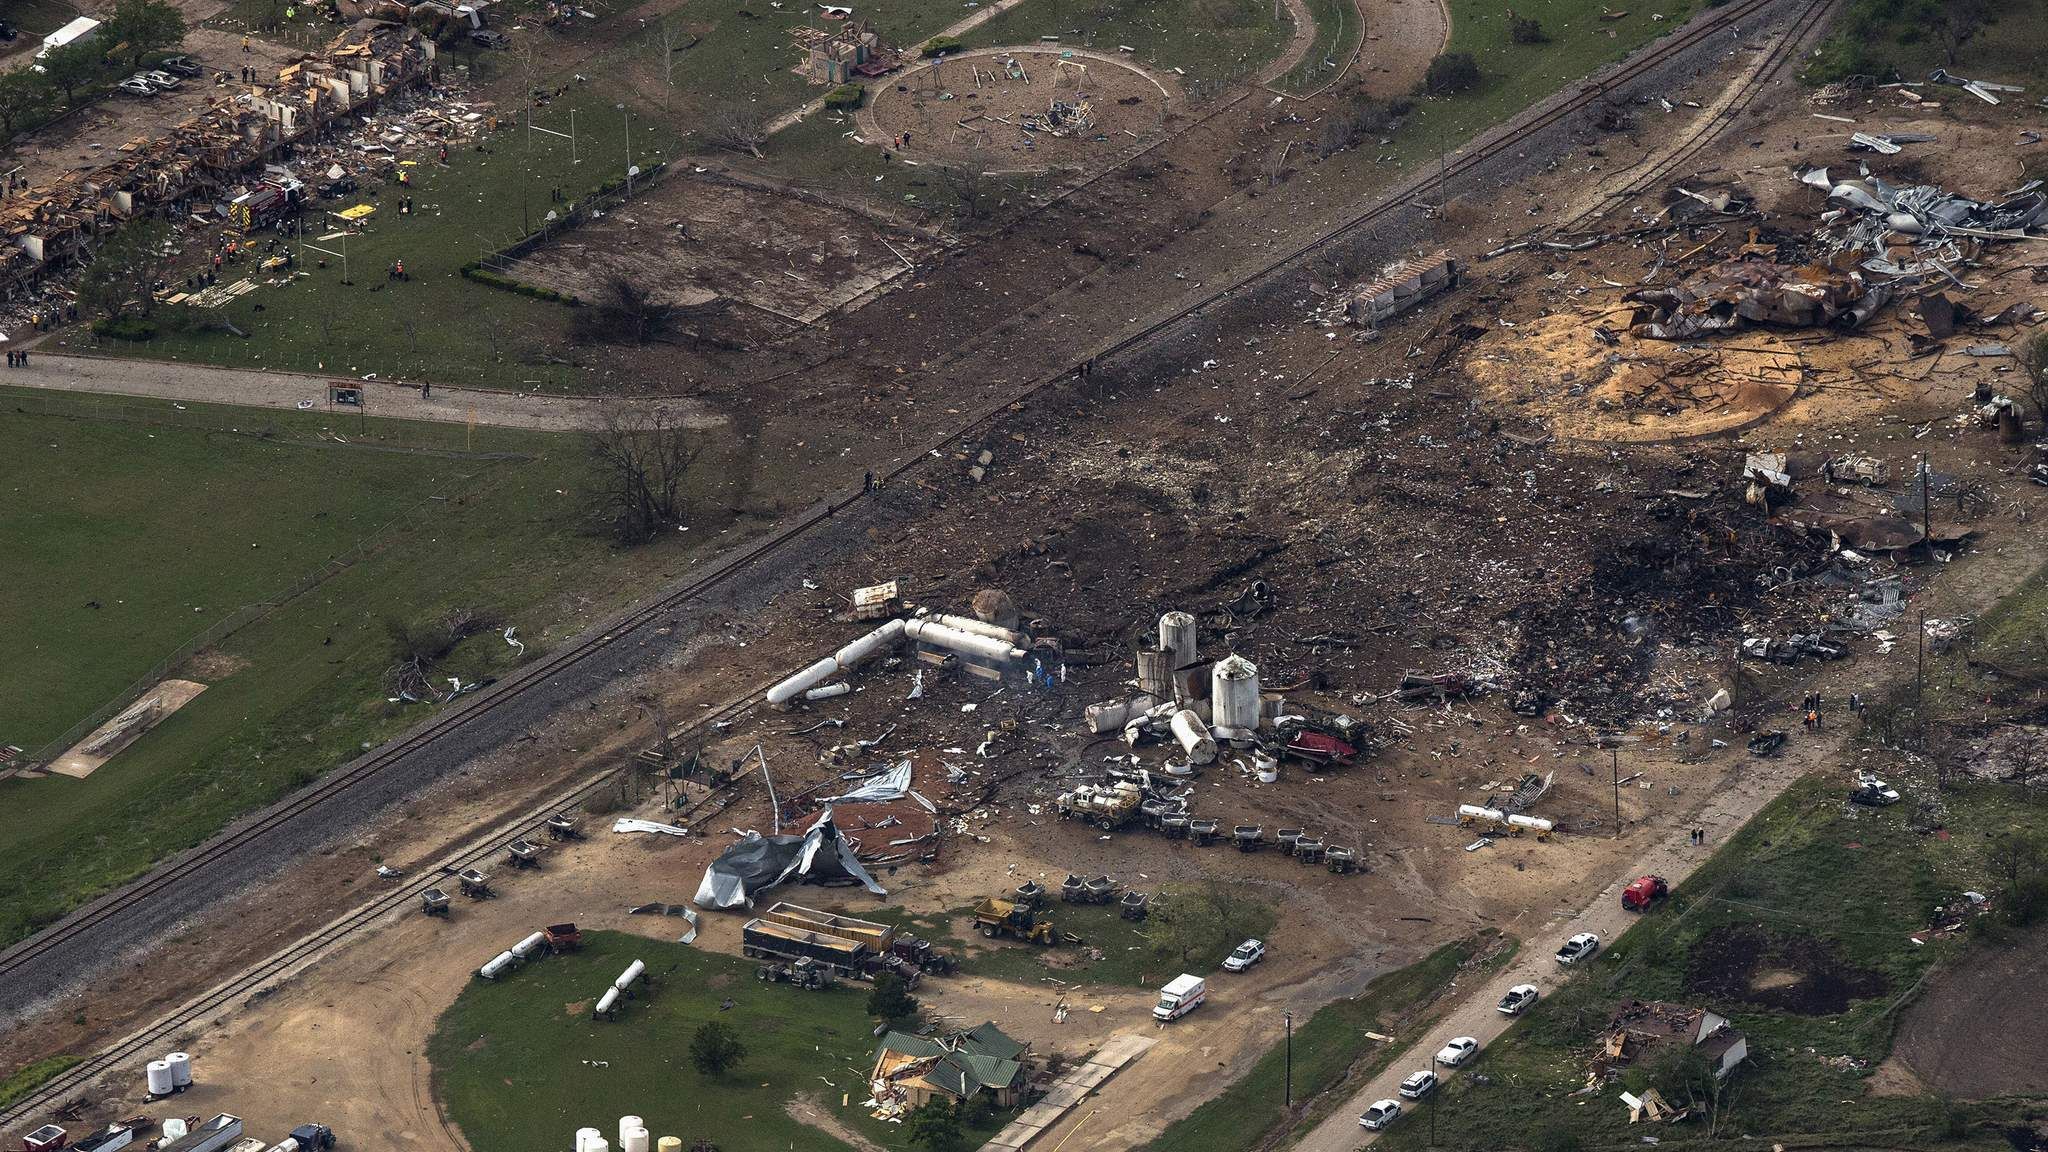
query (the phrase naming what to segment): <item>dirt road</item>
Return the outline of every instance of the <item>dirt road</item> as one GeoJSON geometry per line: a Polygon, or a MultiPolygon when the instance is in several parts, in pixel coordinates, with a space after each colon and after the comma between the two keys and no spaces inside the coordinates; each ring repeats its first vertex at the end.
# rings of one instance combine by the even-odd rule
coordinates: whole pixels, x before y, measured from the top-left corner
{"type": "Polygon", "coordinates": [[[330,385],[363,389],[369,416],[558,431],[598,428],[607,407],[644,407],[681,413],[692,427],[714,427],[723,421],[692,400],[682,399],[647,401],[546,397],[518,393],[441,387],[423,390],[420,384],[279,372],[252,371],[165,362],[57,355],[34,351],[30,367],[10,369],[0,383],[33,388],[282,409],[325,409],[330,385]]]}

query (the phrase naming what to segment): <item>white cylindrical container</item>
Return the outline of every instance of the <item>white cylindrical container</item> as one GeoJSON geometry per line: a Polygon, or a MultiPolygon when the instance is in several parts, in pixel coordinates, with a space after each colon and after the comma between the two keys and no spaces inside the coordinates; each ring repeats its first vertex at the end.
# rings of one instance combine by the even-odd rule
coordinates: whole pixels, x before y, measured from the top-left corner
{"type": "Polygon", "coordinates": [[[1147,694],[1140,694],[1123,701],[1108,701],[1089,705],[1086,710],[1086,717],[1091,733],[1106,734],[1118,730],[1130,720],[1141,716],[1158,703],[1157,699],[1147,694]]]}
{"type": "Polygon", "coordinates": [[[169,1064],[164,1059],[148,1062],[146,1069],[146,1078],[148,1093],[153,1096],[162,1096],[171,1094],[174,1090],[174,1084],[169,1064]]]}
{"type": "Polygon", "coordinates": [[[1211,690],[1211,722],[1223,738],[1240,739],[1250,736],[1258,727],[1261,713],[1260,689],[1256,665],[1239,655],[1231,655],[1215,665],[1212,671],[1211,690]]]}
{"type": "MultiPolygon", "coordinates": [[[[288,1137],[271,1147],[265,1152],[302,1152],[296,1139],[288,1137]]],[[[314,1152],[310,1148],[303,1152],[314,1152]]]]}
{"type": "Polygon", "coordinates": [[[850,669],[881,650],[900,641],[904,632],[904,621],[893,618],[871,632],[841,648],[833,658],[842,670],[850,669]]]}
{"type": "Polygon", "coordinates": [[[1553,831],[1554,823],[1548,819],[1517,814],[1507,816],[1507,822],[1512,826],[1532,831],[1542,835],[1553,831]]]}
{"type": "Polygon", "coordinates": [[[517,958],[512,951],[506,951],[499,954],[478,969],[478,976],[487,980],[496,980],[512,968],[517,962],[517,958]]]}
{"type": "Polygon", "coordinates": [[[642,1117],[635,1115],[627,1115],[620,1117],[618,1123],[618,1138],[622,1152],[630,1152],[628,1145],[629,1133],[636,1129],[644,1131],[644,1121],[642,1117]]]}
{"type": "Polygon", "coordinates": [[[669,1136],[660,1137],[657,1143],[657,1152],[682,1152],[682,1142],[679,1137],[669,1136]]]}
{"type": "Polygon", "coordinates": [[[1197,661],[1197,623],[1194,615],[1181,611],[1171,611],[1162,615],[1159,624],[1159,650],[1172,654],[1169,671],[1181,668],[1197,661]]]}
{"type": "Polygon", "coordinates": [[[938,614],[931,618],[935,623],[964,632],[983,636],[1020,646],[1029,638],[1022,633],[974,618],[947,614],[938,614]]]}
{"type": "Polygon", "coordinates": [[[645,973],[645,965],[643,961],[635,959],[624,971],[614,984],[614,988],[622,992],[626,990],[645,973]]]}
{"type": "Polygon", "coordinates": [[[593,1127],[584,1127],[577,1130],[575,1148],[577,1152],[589,1152],[589,1148],[592,1143],[602,1138],[601,1130],[593,1127]]]}
{"type": "Polygon", "coordinates": [[[1199,766],[1213,762],[1217,754],[1216,744],[1199,716],[1192,710],[1182,709],[1174,713],[1171,722],[1172,732],[1186,753],[1190,764],[1199,766]]]}
{"type": "Polygon", "coordinates": [[[1157,699],[1170,697],[1173,693],[1172,668],[1174,653],[1141,649],[1135,653],[1138,682],[1140,691],[1157,699]]]}
{"type": "Polygon", "coordinates": [[[1479,821],[1499,823],[1506,821],[1505,813],[1498,809],[1468,804],[1461,804],[1456,811],[1459,819],[1466,822],[1479,821]]]}
{"type": "Polygon", "coordinates": [[[610,1152],[611,1144],[601,1134],[593,1138],[585,1152],[610,1152]]]}
{"type": "Polygon", "coordinates": [[[621,1152],[650,1152],[650,1136],[648,1130],[644,1127],[633,1127],[622,1132],[621,1139],[621,1152]]]}
{"type": "Polygon", "coordinates": [[[905,625],[905,635],[917,642],[994,661],[1020,661],[1026,655],[1022,650],[1002,640],[945,626],[929,620],[912,620],[905,625]]]}
{"type": "Polygon", "coordinates": [[[177,1088],[189,1087],[193,1082],[191,1067],[191,1059],[188,1053],[172,1052],[164,1058],[171,1072],[173,1086],[177,1088]]]}
{"type": "Polygon", "coordinates": [[[160,1127],[162,1135],[161,1144],[167,1144],[183,1138],[189,1131],[187,1123],[184,1119],[177,1117],[172,1117],[164,1120],[160,1127]]]}
{"type": "Polygon", "coordinates": [[[617,1001],[620,995],[619,990],[615,987],[607,989],[594,1007],[594,1016],[601,1017],[608,1013],[617,1001]]]}
{"type": "Polygon", "coordinates": [[[849,682],[840,681],[835,683],[821,686],[810,689],[804,693],[804,698],[808,701],[819,701],[849,694],[852,690],[849,682]]]}
{"type": "Polygon", "coordinates": [[[770,688],[766,696],[768,703],[777,706],[785,704],[838,671],[838,662],[833,657],[825,657],[803,670],[789,677],[770,688]]]}
{"type": "Polygon", "coordinates": [[[545,941],[544,933],[536,931],[523,939],[512,947],[510,954],[521,960],[527,959],[544,945],[545,941]]]}

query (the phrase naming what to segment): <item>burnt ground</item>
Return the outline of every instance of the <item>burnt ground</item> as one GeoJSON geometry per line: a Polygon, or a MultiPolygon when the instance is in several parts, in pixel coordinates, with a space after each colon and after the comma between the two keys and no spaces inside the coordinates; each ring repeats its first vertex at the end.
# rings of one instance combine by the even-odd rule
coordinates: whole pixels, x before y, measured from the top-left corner
{"type": "Polygon", "coordinates": [[[1849,964],[1833,942],[1807,934],[1775,932],[1753,925],[1726,925],[1708,932],[1691,945],[1685,977],[1685,990],[1717,1002],[1742,1002],[1781,1012],[1803,1015],[1835,1015],[1847,1010],[1851,1001],[1883,995],[1887,985],[1881,974],[1849,964]]]}

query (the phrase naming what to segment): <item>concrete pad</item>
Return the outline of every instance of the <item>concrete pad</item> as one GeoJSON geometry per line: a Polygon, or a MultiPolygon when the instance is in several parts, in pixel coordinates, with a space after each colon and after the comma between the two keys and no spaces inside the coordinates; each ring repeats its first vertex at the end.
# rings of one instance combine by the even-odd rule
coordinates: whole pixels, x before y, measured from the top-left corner
{"type": "Polygon", "coordinates": [[[161,682],[138,698],[137,702],[95,730],[48,766],[49,772],[79,779],[87,777],[126,747],[206,689],[206,685],[194,681],[172,679],[161,682]]]}

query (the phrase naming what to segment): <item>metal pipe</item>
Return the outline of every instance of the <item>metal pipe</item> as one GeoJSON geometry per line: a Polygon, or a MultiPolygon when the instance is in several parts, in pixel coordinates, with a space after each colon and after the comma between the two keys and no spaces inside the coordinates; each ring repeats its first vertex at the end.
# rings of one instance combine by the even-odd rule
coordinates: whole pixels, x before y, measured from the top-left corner
{"type": "Polygon", "coordinates": [[[928,618],[941,625],[961,631],[1004,641],[1020,646],[1029,638],[1023,633],[973,618],[949,614],[938,614],[928,618]]]}
{"type": "Polygon", "coordinates": [[[904,626],[904,632],[912,641],[1001,662],[1015,662],[1024,659],[1024,650],[994,638],[963,631],[929,620],[908,621],[904,626]]]}

